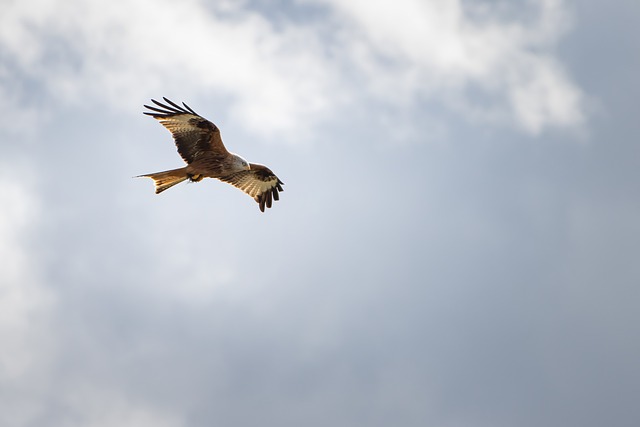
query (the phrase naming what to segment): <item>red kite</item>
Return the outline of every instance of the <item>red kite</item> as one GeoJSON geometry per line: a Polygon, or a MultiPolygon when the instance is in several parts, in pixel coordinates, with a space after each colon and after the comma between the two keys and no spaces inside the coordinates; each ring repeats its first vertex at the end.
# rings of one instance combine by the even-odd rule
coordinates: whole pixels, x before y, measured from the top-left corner
{"type": "Polygon", "coordinates": [[[264,213],[265,207],[271,208],[273,200],[279,200],[279,192],[283,191],[283,183],[270,169],[263,165],[250,163],[238,155],[227,151],[222,141],[219,129],[216,125],[199,115],[183,102],[183,108],[168,99],[163,98],[167,105],[151,99],[157,107],[144,105],[150,112],[143,113],[156,119],[171,132],[180,155],[187,164],[187,167],[140,176],[152,178],[155,184],[155,190],[157,194],[183,181],[199,182],[204,178],[215,178],[233,185],[251,196],[259,205],[260,210],[264,213]]]}

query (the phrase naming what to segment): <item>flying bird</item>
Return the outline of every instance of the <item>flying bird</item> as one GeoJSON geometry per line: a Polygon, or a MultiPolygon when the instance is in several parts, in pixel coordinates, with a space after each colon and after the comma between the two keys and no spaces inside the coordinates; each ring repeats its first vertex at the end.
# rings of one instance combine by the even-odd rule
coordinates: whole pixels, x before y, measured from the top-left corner
{"type": "Polygon", "coordinates": [[[222,141],[220,132],[217,126],[197,113],[183,102],[181,106],[164,97],[165,104],[152,99],[154,106],[144,105],[148,110],[143,113],[158,120],[172,134],[179,154],[187,164],[186,167],[139,176],[154,179],[156,195],[185,180],[198,182],[205,178],[215,178],[239,188],[254,199],[263,213],[266,208],[271,208],[273,201],[279,200],[279,192],[283,191],[283,183],[267,166],[248,162],[242,157],[227,150],[222,141]]]}

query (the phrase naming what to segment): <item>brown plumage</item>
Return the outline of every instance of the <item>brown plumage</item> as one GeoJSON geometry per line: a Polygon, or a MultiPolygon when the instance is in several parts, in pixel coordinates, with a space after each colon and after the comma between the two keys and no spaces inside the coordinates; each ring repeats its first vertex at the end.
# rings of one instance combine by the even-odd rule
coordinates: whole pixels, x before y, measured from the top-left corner
{"type": "Polygon", "coordinates": [[[166,104],[153,100],[154,106],[144,105],[149,111],[143,113],[152,116],[171,132],[179,153],[188,166],[182,168],[140,176],[154,179],[157,194],[187,179],[193,182],[198,182],[205,178],[215,178],[233,185],[252,197],[259,205],[261,211],[271,207],[273,201],[279,200],[279,192],[283,191],[283,182],[267,167],[259,164],[249,163],[241,157],[228,151],[222,141],[220,132],[216,125],[199,115],[184,103],[180,106],[164,97],[166,104]]]}

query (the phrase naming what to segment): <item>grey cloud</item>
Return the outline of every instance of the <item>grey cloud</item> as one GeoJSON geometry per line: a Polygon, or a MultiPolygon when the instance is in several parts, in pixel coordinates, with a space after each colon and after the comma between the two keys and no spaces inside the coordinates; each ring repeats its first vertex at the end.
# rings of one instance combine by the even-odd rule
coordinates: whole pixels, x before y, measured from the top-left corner
{"type": "MultiPolygon", "coordinates": [[[[609,114],[592,118],[589,141],[577,141],[557,130],[538,138],[461,119],[445,108],[416,104],[411,111],[376,100],[337,110],[298,144],[288,145],[257,137],[232,115],[224,115],[223,135],[230,148],[271,166],[286,183],[282,200],[262,215],[251,199],[223,183],[209,181],[177,187],[157,197],[148,182],[130,177],[180,163],[168,133],[140,113],[142,100],[116,108],[89,93],[83,107],[40,94],[41,85],[23,87],[38,112],[33,135],[1,130],[0,193],[14,208],[0,207],[0,230],[11,230],[0,244],[0,254],[26,260],[13,280],[0,269],[0,308],[10,307],[11,295],[27,300],[26,309],[0,313],[0,424],[12,426],[203,425],[405,425],[633,426],[640,418],[633,400],[640,383],[637,313],[638,204],[633,196],[638,185],[637,124],[619,92],[609,90],[606,67],[600,77],[585,71],[592,58],[576,54],[567,65],[588,92],[602,95],[609,114]]],[[[592,19],[579,7],[571,51],[581,50],[580,37],[608,20],[592,19]]],[[[187,95],[182,99],[211,119],[226,107],[218,100],[194,104],[187,95]]],[[[621,19],[617,12],[606,9],[611,19],[621,19]]]]}

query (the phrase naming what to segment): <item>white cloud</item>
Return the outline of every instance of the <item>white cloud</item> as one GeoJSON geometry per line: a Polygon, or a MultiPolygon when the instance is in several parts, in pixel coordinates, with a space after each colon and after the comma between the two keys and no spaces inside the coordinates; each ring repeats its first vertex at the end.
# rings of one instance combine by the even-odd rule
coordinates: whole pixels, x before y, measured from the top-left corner
{"type": "MultiPolygon", "coordinates": [[[[0,46],[15,64],[14,79],[34,79],[55,99],[85,103],[89,96],[106,100],[112,107],[130,109],[151,96],[174,95],[190,100],[199,94],[228,103],[224,108],[254,132],[293,137],[328,115],[339,111],[349,101],[372,95],[399,108],[410,108],[420,99],[443,105],[472,120],[511,123],[534,135],[550,127],[576,127],[584,123],[583,95],[566,74],[552,51],[569,22],[562,0],[531,1],[513,6],[500,2],[474,6],[458,0],[339,1],[335,0],[305,0],[291,7],[322,4],[327,10],[301,23],[294,18],[274,23],[242,2],[224,2],[211,7],[200,1],[139,0],[128,2],[125,8],[118,2],[44,1],[14,2],[4,8],[0,21],[0,46]],[[490,102],[480,102],[468,93],[478,89],[490,102]]],[[[12,86],[15,82],[5,76],[3,86],[12,86]]]]}
{"type": "Polygon", "coordinates": [[[329,81],[328,71],[314,55],[318,42],[313,34],[293,26],[277,30],[263,17],[251,11],[235,8],[227,4],[213,13],[198,1],[179,2],[142,0],[128,2],[125,8],[119,2],[102,3],[97,8],[95,3],[71,0],[62,2],[41,1],[28,4],[16,2],[5,8],[0,19],[0,44],[28,77],[41,82],[50,95],[60,101],[72,99],[79,103],[85,102],[88,96],[103,98],[114,105],[137,106],[151,95],[157,97],[166,94],[198,94],[210,92],[229,97],[231,110],[242,116],[248,126],[268,133],[286,130],[297,130],[316,114],[321,114],[326,107],[329,81]]]}
{"type": "Polygon", "coordinates": [[[26,186],[0,175],[0,236],[0,261],[2,265],[0,272],[0,343],[0,378],[14,378],[24,374],[32,362],[38,355],[31,351],[30,342],[34,339],[32,332],[37,332],[38,319],[33,317],[50,304],[50,297],[39,284],[37,265],[32,264],[29,250],[23,243],[37,217],[37,204],[26,186]]]}
{"type": "Polygon", "coordinates": [[[11,389],[15,392],[10,395],[4,394],[0,407],[0,425],[26,425],[41,406],[33,401],[27,402],[22,398],[22,394],[39,393],[38,377],[47,363],[47,358],[52,344],[48,323],[48,318],[53,301],[52,296],[41,284],[39,267],[32,252],[26,243],[29,239],[40,216],[37,202],[28,184],[27,167],[15,168],[2,165],[0,176],[0,240],[0,336],[0,388],[11,389]],[[20,183],[13,177],[22,172],[23,179],[20,183]]]}
{"type": "Polygon", "coordinates": [[[71,425],[79,425],[97,427],[121,426],[126,427],[177,427],[186,425],[182,419],[175,414],[161,407],[146,404],[129,398],[123,394],[122,390],[105,390],[104,386],[89,385],[84,381],[82,384],[74,384],[73,389],[66,391],[63,398],[66,408],[72,413],[74,421],[71,425]]]}
{"type": "Polygon", "coordinates": [[[544,58],[529,58],[522,56],[519,70],[512,70],[510,83],[508,90],[511,105],[513,106],[515,117],[524,128],[532,133],[539,133],[550,124],[562,126],[570,126],[582,123],[584,119],[581,106],[582,94],[575,86],[568,84],[563,72],[554,61],[544,58]]]}
{"type": "Polygon", "coordinates": [[[403,0],[394,2],[358,0],[346,2],[335,0],[310,0],[329,5],[343,23],[343,38],[355,62],[367,76],[366,83],[380,96],[400,103],[411,104],[417,99],[431,98],[443,102],[472,118],[509,120],[528,132],[536,134],[551,126],[580,126],[584,120],[582,92],[566,76],[551,50],[568,24],[562,0],[548,0],[517,5],[521,10],[515,18],[514,10],[502,5],[471,6],[458,0],[403,0]],[[479,104],[470,96],[465,94],[472,87],[489,94],[491,102],[479,104]]]}

